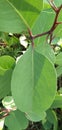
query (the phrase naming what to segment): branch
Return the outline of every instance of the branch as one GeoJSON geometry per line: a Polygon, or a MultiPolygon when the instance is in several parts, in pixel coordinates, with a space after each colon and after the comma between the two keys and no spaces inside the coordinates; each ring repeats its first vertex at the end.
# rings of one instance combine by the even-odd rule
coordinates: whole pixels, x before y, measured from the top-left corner
{"type": "Polygon", "coordinates": [[[0,46],[6,47],[7,44],[2,42],[0,42],[0,46]]]}
{"type": "Polygon", "coordinates": [[[29,29],[29,32],[30,38],[32,42],[32,46],[34,46],[34,44],[33,40],[36,38],[46,35],[50,36],[50,44],[53,38],[53,32],[59,24],[62,24],[62,22],[58,22],[58,17],[60,12],[62,8],[62,5],[59,5],[61,6],[57,8],[53,1],[54,0],[49,0],[51,1],[48,0],[48,1],[50,5],[55,12],[56,13],[54,21],[52,27],[47,31],[40,34],[34,35],[32,35],[32,33],[29,29]]]}
{"type": "Polygon", "coordinates": [[[32,34],[31,30],[28,29],[28,31],[30,36],[29,40],[30,39],[32,43],[32,47],[34,47],[34,38],[32,34]]]}
{"type": "Polygon", "coordinates": [[[1,114],[0,119],[4,118],[9,115],[9,114],[11,110],[3,108],[0,108],[0,112],[2,115],[1,114]]]}
{"type": "Polygon", "coordinates": [[[55,4],[54,1],[55,0],[47,0],[50,5],[55,12],[58,10],[58,9],[55,4]]]}

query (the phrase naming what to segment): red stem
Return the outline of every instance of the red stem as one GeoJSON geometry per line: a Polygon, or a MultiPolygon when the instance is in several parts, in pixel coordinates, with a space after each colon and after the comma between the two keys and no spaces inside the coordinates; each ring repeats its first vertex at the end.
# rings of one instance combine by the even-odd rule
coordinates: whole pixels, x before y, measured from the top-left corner
{"type": "Polygon", "coordinates": [[[54,10],[56,14],[52,27],[51,26],[50,30],[47,31],[40,34],[35,35],[33,36],[31,31],[29,29],[30,38],[32,42],[32,46],[34,46],[34,42],[33,41],[34,39],[48,34],[49,37],[50,35],[50,44],[53,38],[53,32],[59,24],[62,24],[62,22],[58,22],[58,16],[60,12],[61,8],[62,10],[62,5],[59,5],[61,6],[57,8],[54,4],[53,2],[52,4],[50,3],[51,6],[54,10]]]}

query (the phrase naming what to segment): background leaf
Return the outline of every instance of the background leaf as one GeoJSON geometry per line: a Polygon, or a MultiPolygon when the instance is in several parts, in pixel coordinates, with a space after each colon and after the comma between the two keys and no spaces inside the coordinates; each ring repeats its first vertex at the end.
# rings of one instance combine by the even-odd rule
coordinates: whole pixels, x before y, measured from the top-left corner
{"type": "Polygon", "coordinates": [[[25,20],[21,14],[22,13],[19,13],[17,9],[8,1],[10,0],[0,0],[0,31],[6,32],[19,33],[26,30],[28,27],[28,25],[25,20]]]}
{"type": "MultiPolygon", "coordinates": [[[[45,10],[44,10],[40,13],[32,27],[32,30],[33,34],[38,34],[43,33],[49,30],[51,27],[53,23],[55,14],[51,9],[47,9],[45,10]],[[46,19],[46,20],[45,21],[45,19],[46,19]]],[[[38,43],[36,44],[40,43],[40,40],[42,37],[38,38],[35,40],[35,43],[38,43]]],[[[45,41],[46,42],[45,36],[43,39],[43,43],[45,41]]]]}
{"type": "Polygon", "coordinates": [[[62,52],[60,52],[56,57],[56,62],[54,62],[58,65],[62,65],[62,52]]]}
{"type": "Polygon", "coordinates": [[[11,90],[11,82],[12,70],[7,70],[9,71],[6,71],[4,75],[0,75],[0,99],[4,97],[8,94],[9,94],[9,93],[11,90]]]}
{"type": "Polygon", "coordinates": [[[19,0],[15,1],[13,0],[9,0],[17,9],[22,15],[25,19],[29,25],[31,27],[33,24],[35,20],[41,11],[43,7],[43,0],[38,0],[40,1],[36,0],[32,1],[34,0],[19,0]]]}
{"type": "Polygon", "coordinates": [[[15,64],[15,62],[14,58],[13,58],[10,56],[7,55],[5,56],[6,55],[0,57],[0,75],[4,74],[6,71],[12,69],[10,68],[14,68],[15,64]]]}
{"type": "Polygon", "coordinates": [[[62,75],[62,66],[58,66],[57,68],[56,66],[57,76],[58,77],[62,75]]]}
{"type": "Polygon", "coordinates": [[[52,108],[62,108],[62,94],[57,94],[53,103],[51,107],[52,108]]]}
{"type": "Polygon", "coordinates": [[[10,115],[5,118],[5,124],[9,129],[10,130],[15,130],[13,129],[18,130],[26,129],[28,125],[28,121],[26,117],[25,118],[25,114],[18,110],[11,112],[10,115]]]}
{"type": "Polygon", "coordinates": [[[53,126],[53,130],[57,130],[58,123],[56,113],[52,110],[48,110],[47,113],[47,119],[53,126]]]}

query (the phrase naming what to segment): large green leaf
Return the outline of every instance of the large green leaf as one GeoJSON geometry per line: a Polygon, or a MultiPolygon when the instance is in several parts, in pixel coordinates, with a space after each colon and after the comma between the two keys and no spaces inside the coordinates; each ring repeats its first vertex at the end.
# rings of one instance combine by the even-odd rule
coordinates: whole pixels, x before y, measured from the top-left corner
{"type": "Polygon", "coordinates": [[[19,11],[23,16],[26,20],[27,22],[30,26],[31,27],[37,17],[41,11],[43,7],[43,0],[38,0],[40,1],[36,0],[32,1],[34,0],[14,0],[16,1],[12,0],[8,0],[11,2],[12,2],[12,4],[18,9],[16,10],[20,10],[19,11]]]}
{"type": "Polygon", "coordinates": [[[5,124],[9,129],[10,130],[21,130],[25,129],[28,125],[28,121],[26,117],[25,118],[25,114],[18,110],[11,112],[10,115],[5,118],[5,124]]]}
{"type": "Polygon", "coordinates": [[[13,4],[8,1],[10,0],[0,0],[0,31],[8,32],[19,33],[26,30],[28,27],[28,25],[25,20],[21,14],[22,13],[18,13],[20,12],[12,5],[13,4]]]}
{"type": "Polygon", "coordinates": [[[18,108],[19,109],[24,112],[30,112],[39,113],[39,114],[49,108],[53,101],[55,97],[56,91],[56,74],[53,64],[45,57],[41,54],[40,54],[34,49],[30,46],[26,53],[23,55],[17,64],[15,68],[13,73],[11,85],[12,85],[12,94],[14,98],[16,104],[18,108]]]}
{"type": "Polygon", "coordinates": [[[4,75],[0,75],[0,99],[7,95],[7,93],[8,95],[11,90],[11,82],[12,70],[7,70],[9,71],[6,71],[4,75]]]}

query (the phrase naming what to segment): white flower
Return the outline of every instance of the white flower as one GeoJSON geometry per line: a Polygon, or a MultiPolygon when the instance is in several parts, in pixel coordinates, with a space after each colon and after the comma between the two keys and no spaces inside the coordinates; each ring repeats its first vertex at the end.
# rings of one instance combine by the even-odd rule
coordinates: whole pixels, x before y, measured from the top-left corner
{"type": "Polygon", "coordinates": [[[23,36],[22,36],[19,38],[20,42],[20,44],[24,46],[26,48],[27,48],[28,42],[27,40],[26,42],[26,38],[24,34],[23,36]]]}

